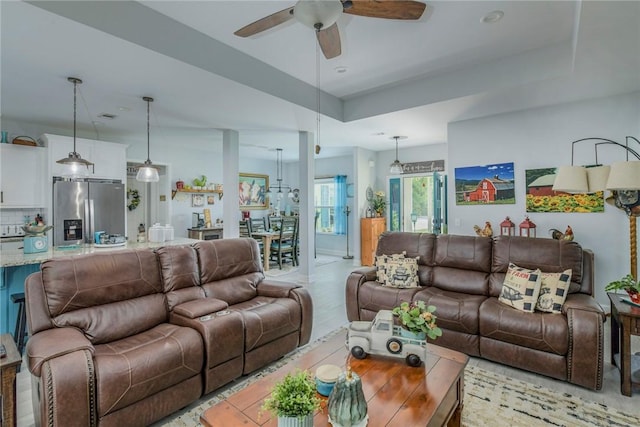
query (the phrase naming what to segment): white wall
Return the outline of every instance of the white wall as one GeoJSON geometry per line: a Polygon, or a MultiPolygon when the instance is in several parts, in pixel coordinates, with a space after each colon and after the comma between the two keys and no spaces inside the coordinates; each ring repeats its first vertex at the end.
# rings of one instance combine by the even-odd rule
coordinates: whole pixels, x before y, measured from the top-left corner
{"type": "MultiPolygon", "coordinates": [[[[448,195],[449,215],[449,232],[453,234],[474,235],[473,225],[490,221],[494,227],[494,233],[499,233],[498,224],[508,215],[517,226],[525,217],[525,169],[554,167],[571,163],[571,141],[588,137],[602,137],[623,143],[626,135],[638,137],[640,133],[640,92],[631,94],[541,108],[452,123],[448,126],[448,161],[446,165],[450,178],[448,195]],[[475,206],[459,206],[455,205],[454,182],[454,168],[497,163],[514,162],[516,204],[511,205],[475,206]]],[[[625,213],[605,203],[605,213],[532,213],[528,216],[537,226],[537,237],[550,238],[549,228],[564,230],[570,224],[575,234],[575,241],[595,252],[596,299],[605,306],[609,303],[603,289],[606,284],[629,273],[629,223],[625,213]]],[[[594,164],[594,146],[589,143],[575,145],[575,164],[594,164]]],[[[599,162],[606,164],[616,160],[624,160],[624,149],[598,150],[599,162]]]]}

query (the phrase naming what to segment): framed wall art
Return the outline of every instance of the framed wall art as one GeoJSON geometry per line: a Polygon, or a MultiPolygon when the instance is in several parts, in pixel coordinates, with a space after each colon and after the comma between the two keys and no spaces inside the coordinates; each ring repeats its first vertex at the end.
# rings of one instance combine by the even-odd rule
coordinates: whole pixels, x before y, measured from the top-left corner
{"type": "Polygon", "coordinates": [[[455,178],[456,200],[456,205],[475,205],[498,204],[515,204],[514,163],[507,163],[455,168],[455,178]]]}
{"type": "Polygon", "coordinates": [[[604,192],[599,192],[587,194],[571,194],[563,192],[557,192],[552,189],[556,174],[556,168],[542,168],[525,170],[526,191],[526,212],[537,212],[550,213],[554,212],[565,213],[593,213],[604,212],[604,192]]]}
{"type": "Polygon", "coordinates": [[[268,197],[265,195],[269,188],[269,175],[256,174],[240,173],[239,176],[239,205],[242,210],[251,209],[268,209],[268,197]]]}
{"type": "Polygon", "coordinates": [[[191,202],[192,207],[202,207],[204,206],[205,196],[204,194],[192,194],[192,204],[191,202]]]}

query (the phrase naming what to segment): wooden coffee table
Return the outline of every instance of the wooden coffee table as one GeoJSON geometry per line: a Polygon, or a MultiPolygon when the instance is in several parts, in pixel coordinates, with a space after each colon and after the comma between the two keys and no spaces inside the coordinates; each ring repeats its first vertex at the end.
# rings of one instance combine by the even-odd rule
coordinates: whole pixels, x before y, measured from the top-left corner
{"type": "MultiPolygon", "coordinates": [[[[406,365],[404,359],[370,356],[363,360],[351,358],[351,368],[361,377],[365,396],[368,402],[369,427],[390,425],[415,426],[460,426],[463,401],[463,377],[468,358],[465,354],[429,344],[427,362],[421,367],[413,368],[406,365]]],[[[200,417],[202,424],[209,427],[254,426],[277,426],[277,420],[268,413],[260,410],[264,399],[268,396],[273,385],[288,373],[300,369],[309,369],[313,374],[319,365],[328,364],[345,365],[348,354],[345,344],[346,332],[340,333],[274,372],[256,381],[206,410],[200,417]]],[[[325,397],[321,408],[314,417],[314,426],[329,426],[325,397]]]]}

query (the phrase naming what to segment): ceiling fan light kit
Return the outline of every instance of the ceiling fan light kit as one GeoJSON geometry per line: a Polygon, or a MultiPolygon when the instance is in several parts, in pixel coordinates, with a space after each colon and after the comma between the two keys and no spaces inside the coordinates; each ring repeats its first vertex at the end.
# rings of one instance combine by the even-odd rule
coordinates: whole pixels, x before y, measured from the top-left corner
{"type": "Polygon", "coordinates": [[[421,18],[426,7],[425,3],[411,0],[379,1],[361,0],[299,0],[294,6],[274,13],[251,23],[233,33],[241,37],[249,37],[277,26],[294,18],[304,25],[316,30],[318,42],[322,49],[323,53],[328,60],[341,55],[341,42],[337,22],[342,13],[366,17],[403,20],[416,20],[421,18]]]}
{"type": "Polygon", "coordinates": [[[77,85],[82,83],[81,79],[73,77],[69,77],[66,79],[74,85],[74,101],[73,124],[73,151],[69,153],[67,157],[66,157],[55,162],[67,166],[61,175],[66,178],[75,178],[85,176],[88,174],[88,167],[95,165],[91,162],[82,158],[76,150],[76,125],[77,103],[77,85]]]}

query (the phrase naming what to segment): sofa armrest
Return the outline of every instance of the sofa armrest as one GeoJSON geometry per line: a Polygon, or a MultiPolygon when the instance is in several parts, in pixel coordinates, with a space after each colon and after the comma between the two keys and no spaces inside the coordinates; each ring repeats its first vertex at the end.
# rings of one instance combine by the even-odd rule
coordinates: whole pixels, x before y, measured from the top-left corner
{"type": "Polygon", "coordinates": [[[308,343],[311,336],[313,317],[313,306],[311,297],[307,290],[303,287],[294,283],[263,280],[257,287],[257,292],[259,296],[263,296],[275,298],[290,298],[295,300],[301,308],[301,324],[298,347],[308,343]]]}
{"type": "Polygon", "coordinates": [[[292,289],[296,289],[302,287],[299,285],[294,283],[288,282],[283,282],[273,281],[266,279],[260,282],[257,286],[257,295],[262,296],[276,298],[286,298],[290,297],[290,293],[292,289]]]}
{"type": "Polygon", "coordinates": [[[192,319],[224,310],[228,307],[228,303],[222,300],[214,298],[203,298],[182,303],[174,307],[172,311],[176,314],[187,318],[192,319]]]}
{"type": "Polygon", "coordinates": [[[362,284],[369,281],[376,281],[376,267],[366,267],[364,268],[356,269],[347,277],[346,288],[346,305],[347,317],[349,321],[360,320],[359,311],[359,289],[362,284]]]}
{"type": "Polygon", "coordinates": [[[563,306],[563,311],[566,315],[569,329],[570,345],[567,357],[567,365],[568,381],[595,390],[601,390],[603,383],[604,334],[604,327],[605,315],[604,311],[592,296],[584,294],[569,294],[563,306]]]}
{"type": "Polygon", "coordinates": [[[41,371],[43,363],[47,361],[63,355],[84,350],[89,351],[93,356],[94,348],[91,342],[79,330],[72,328],[55,328],[39,332],[30,337],[26,346],[29,371],[36,376],[41,376],[41,371]]]}

